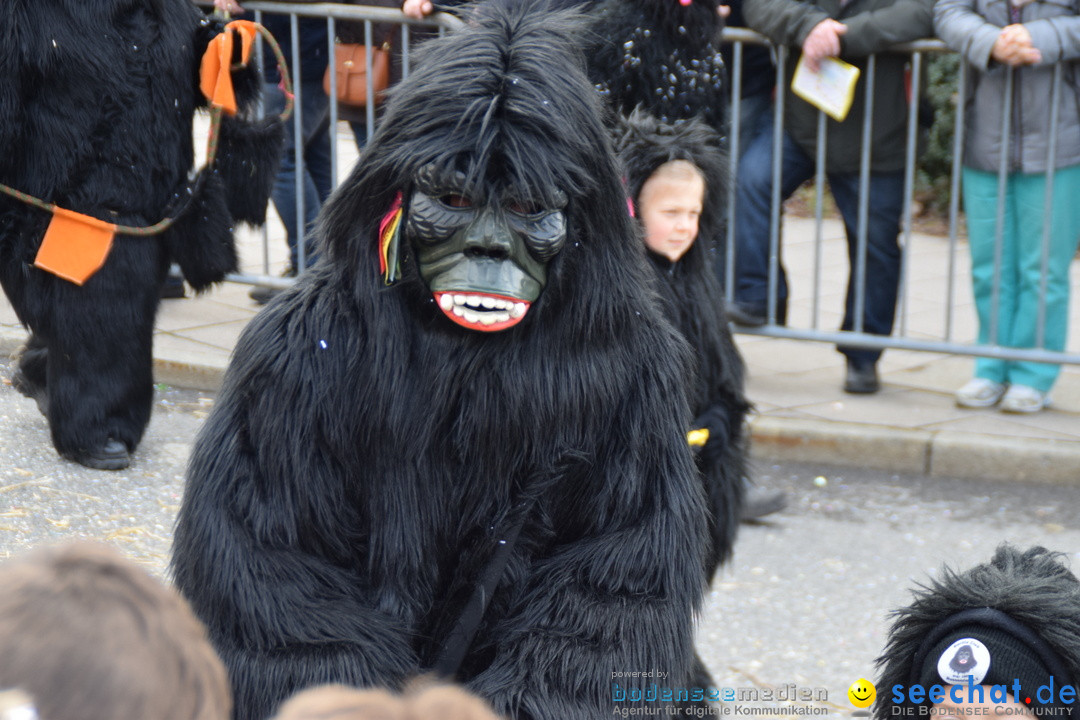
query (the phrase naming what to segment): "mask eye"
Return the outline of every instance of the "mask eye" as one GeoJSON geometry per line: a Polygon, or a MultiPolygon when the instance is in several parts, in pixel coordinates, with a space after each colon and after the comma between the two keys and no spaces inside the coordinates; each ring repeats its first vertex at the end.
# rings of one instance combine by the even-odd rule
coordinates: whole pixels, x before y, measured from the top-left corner
{"type": "Polygon", "coordinates": [[[446,194],[439,197],[438,199],[440,203],[448,207],[458,209],[472,207],[472,203],[469,198],[459,194],[446,194]]]}
{"type": "Polygon", "coordinates": [[[507,210],[515,214],[525,216],[531,216],[539,214],[545,210],[545,208],[535,203],[531,203],[527,201],[510,201],[506,206],[507,210]]]}

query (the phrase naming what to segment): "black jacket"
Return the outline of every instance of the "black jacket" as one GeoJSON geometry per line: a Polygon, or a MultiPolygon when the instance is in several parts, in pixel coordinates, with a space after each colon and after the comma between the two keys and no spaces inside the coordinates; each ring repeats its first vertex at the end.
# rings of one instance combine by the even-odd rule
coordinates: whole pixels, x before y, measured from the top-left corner
{"type": "Polygon", "coordinates": [[[907,55],[885,52],[896,44],[932,36],[933,0],[852,0],[842,7],[839,0],[745,0],[743,10],[749,27],[767,36],[774,44],[787,46],[789,50],[785,88],[785,128],[804,151],[812,157],[816,154],[818,109],[791,93],[790,79],[805,39],[816,25],[827,18],[837,19],[849,28],[841,40],[841,59],[859,67],[861,72],[852,107],[843,123],[827,119],[826,161],[829,172],[858,172],[862,143],[868,56],[878,52],[874,85],[871,169],[877,173],[903,169],[908,111],[908,92],[906,80],[907,55]]]}

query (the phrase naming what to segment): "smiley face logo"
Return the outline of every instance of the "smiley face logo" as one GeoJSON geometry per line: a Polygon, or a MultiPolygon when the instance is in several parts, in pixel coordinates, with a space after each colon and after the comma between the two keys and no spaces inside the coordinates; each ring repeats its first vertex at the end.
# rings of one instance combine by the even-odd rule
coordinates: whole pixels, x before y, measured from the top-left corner
{"type": "Polygon", "coordinates": [[[848,696],[851,703],[858,708],[865,708],[872,704],[876,697],[876,690],[874,685],[866,679],[860,678],[849,687],[848,692],[848,696]]]}

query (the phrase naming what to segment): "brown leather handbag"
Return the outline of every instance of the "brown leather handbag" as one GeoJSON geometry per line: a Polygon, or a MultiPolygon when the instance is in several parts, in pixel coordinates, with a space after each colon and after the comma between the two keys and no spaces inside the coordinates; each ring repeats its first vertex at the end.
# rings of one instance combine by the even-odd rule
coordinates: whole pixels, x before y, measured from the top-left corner
{"type": "MultiPolygon", "coordinates": [[[[367,103],[367,84],[366,45],[340,42],[335,45],[334,63],[328,66],[323,81],[324,92],[330,95],[330,72],[336,72],[336,87],[337,99],[340,104],[356,107],[365,107],[367,103]]],[[[371,67],[375,104],[382,102],[383,91],[389,87],[391,54],[388,42],[379,47],[373,47],[371,67]]]]}

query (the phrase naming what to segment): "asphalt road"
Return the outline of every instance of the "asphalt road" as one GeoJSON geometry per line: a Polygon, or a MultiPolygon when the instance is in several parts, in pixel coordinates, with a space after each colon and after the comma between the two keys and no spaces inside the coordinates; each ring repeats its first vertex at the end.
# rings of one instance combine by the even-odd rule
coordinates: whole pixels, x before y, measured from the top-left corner
{"type": "Polygon", "coordinates": [[[719,687],[783,688],[793,683],[800,687],[827,688],[832,709],[848,717],[854,709],[846,697],[847,688],[857,679],[875,679],[874,661],[884,646],[890,611],[911,601],[910,588],[938,573],[944,564],[959,570],[989,560],[998,544],[1007,541],[1025,547],[1036,544],[1067,553],[1075,572],[1080,573],[1080,485],[1058,486],[918,477],[824,467],[774,466],[758,462],[757,479],[763,485],[788,490],[790,506],[767,523],[742,526],[733,558],[716,580],[703,608],[697,644],[719,687]]]}
{"type": "MultiPolygon", "coordinates": [[[[988,559],[1000,541],[1041,545],[1068,553],[1080,572],[1080,484],[1065,486],[1000,483],[891,475],[886,473],[758,463],[755,476],[762,485],[787,490],[790,506],[763,524],[742,526],[733,559],[722,570],[702,607],[697,644],[719,687],[825,688],[830,701],[819,705],[834,714],[851,716],[846,690],[856,679],[876,677],[873,662],[884,644],[888,611],[907,602],[914,582],[932,576],[944,563],[960,569],[988,559]]],[[[152,422],[128,470],[114,473],[90,470],[59,459],[51,447],[46,423],[32,402],[9,388],[10,365],[0,361],[0,485],[0,558],[39,544],[87,537],[111,543],[158,575],[164,574],[191,441],[212,405],[212,398],[199,393],[158,387],[152,422]]]]}
{"type": "Polygon", "coordinates": [[[10,387],[11,363],[0,363],[0,525],[0,559],[35,545],[79,538],[107,541],[158,575],[162,575],[168,560],[174,518],[179,508],[186,462],[195,433],[212,405],[212,398],[196,392],[158,387],[150,425],[127,470],[114,472],[92,470],[59,458],[52,446],[46,421],[34,404],[10,387]]]}

